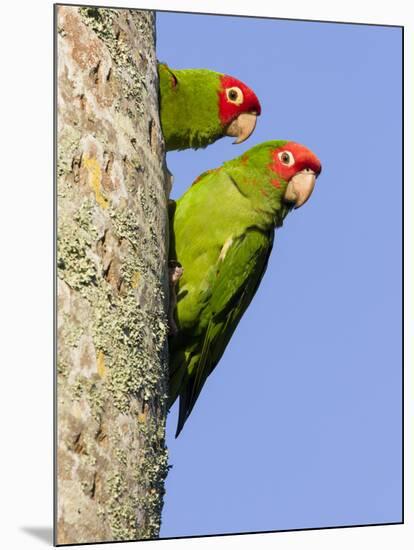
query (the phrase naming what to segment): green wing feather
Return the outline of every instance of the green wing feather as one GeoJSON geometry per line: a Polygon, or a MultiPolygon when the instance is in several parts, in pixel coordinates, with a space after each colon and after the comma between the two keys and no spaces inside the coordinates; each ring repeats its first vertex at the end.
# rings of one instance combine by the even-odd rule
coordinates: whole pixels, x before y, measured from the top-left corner
{"type": "Polygon", "coordinates": [[[240,319],[251,301],[259,285],[267,266],[268,260],[273,244],[274,230],[267,232],[262,231],[256,228],[251,228],[235,240],[228,249],[224,259],[219,259],[216,266],[216,271],[206,293],[208,300],[206,308],[209,320],[207,326],[203,332],[196,340],[197,345],[192,345],[191,349],[172,351],[180,359],[171,381],[171,404],[179,393],[180,399],[179,417],[176,436],[179,434],[195,403],[206,380],[219,361],[240,319]]]}

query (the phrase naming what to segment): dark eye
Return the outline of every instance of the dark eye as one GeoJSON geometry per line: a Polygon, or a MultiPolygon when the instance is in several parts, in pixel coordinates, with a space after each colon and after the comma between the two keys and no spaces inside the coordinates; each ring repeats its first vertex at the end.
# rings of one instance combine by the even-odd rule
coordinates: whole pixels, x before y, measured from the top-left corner
{"type": "Polygon", "coordinates": [[[231,87],[226,90],[226,93],[228,101],[237,105],[240,105],[243,101],[244,99],[243,94],[240,88],[236,87],[231,87]]]}
{"type": "Polygon", "coordinates": [[[280,158],[281,163],[287,166],[291,166],[293,165],[295,161],[293,156],[291,152],[287,151],[283,151],[278,154],[279,160],[280,158]]]}

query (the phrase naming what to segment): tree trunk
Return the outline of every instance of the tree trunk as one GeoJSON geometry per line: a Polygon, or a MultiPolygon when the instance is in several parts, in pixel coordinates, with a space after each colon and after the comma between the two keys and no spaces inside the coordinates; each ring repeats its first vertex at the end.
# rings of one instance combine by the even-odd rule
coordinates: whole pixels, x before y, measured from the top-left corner
{"type": "Polygon", "coordinates": [[[168,291],[167,272],[167,184],[164,149],[158,114],[158,86],[155,51],[155,17],[153,13],[133,10],[56,6],[57,69],[57,366],[57,460],[56,543],[61,544],[154,538],[158,536],[166,475],[168,470],[165,442],[166,394],[168,376],[166,299],[168,291]]]}

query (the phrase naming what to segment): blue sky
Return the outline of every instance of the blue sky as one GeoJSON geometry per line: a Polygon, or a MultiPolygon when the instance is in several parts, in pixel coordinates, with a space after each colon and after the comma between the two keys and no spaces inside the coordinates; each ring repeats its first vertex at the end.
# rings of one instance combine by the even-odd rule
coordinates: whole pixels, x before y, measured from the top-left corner
{"type": "Polygon", "coordinates": [[[254,145],[270,139],[293,139],[311,148],[321,158],[323,170],[309,203],[291,214],[276,235],[275,246],[261,287],[238,327],[219,365],[209,378],[178,440],[174,439],[178,407],[172,408],[167,425],[167,440],[172,468],[167,479],[161,537],[389,522],[401,521],[401,190],[401,30],[395,28],[165,13],[157,13],[157,58],[176,68],[203,67],[234,75],[252,87],[261,101],[262,113],[252,138],[237,147],[226,137],[204,150],[167,153],[167,163],[175,178],[172,196],[178,198],[200,173],[238,155],[254,145]]]}

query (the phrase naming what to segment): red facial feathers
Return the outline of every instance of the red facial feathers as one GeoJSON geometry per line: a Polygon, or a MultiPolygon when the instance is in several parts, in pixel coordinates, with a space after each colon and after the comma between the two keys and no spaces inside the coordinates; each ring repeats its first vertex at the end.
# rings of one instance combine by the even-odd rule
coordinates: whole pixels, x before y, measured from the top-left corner
{"type": "Polygon", "coordinates": [[[318,158],[307,148],[295,142],[288,142],[284,145],[272,151],[272,161],[269,168],[285,180],[288,181],[297,173],[305,169],[310,169],[317,175],[319,175],[321,171],[321,164],[318,158]],[[291,153],[292,156],[289,162],[290,166],[286,165],[280,157],[283,152],[291,153]]]}
{"type": "Polygon", "coordinates": [[[219,91],[219,112],[220,120],[223,125],[229,125],[236,117],[242,113],[250,113],[254,112],[259,116],[261,112],[261,107],[258,98],[252,90],[241,81],[231,76],[225,75],[220,77],[221,85],[219,91]]]}

